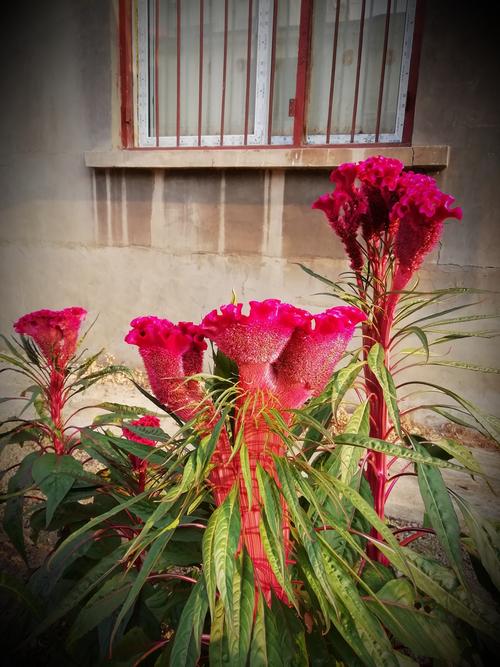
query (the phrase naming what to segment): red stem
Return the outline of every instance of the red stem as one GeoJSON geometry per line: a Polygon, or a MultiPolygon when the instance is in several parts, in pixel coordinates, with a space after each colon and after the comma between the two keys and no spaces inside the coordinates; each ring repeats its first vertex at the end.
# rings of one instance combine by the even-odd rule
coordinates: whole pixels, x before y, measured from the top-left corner
{"type": "Polygon", "coordinates": [[[432,533],[435,531],[431,531],[423,529],[421,530],[420,530],[416,533],[401,540],[400,545],[401,546],[406,546],[412,542],[420,538],[425,536],[430,533],[432,533]]]}

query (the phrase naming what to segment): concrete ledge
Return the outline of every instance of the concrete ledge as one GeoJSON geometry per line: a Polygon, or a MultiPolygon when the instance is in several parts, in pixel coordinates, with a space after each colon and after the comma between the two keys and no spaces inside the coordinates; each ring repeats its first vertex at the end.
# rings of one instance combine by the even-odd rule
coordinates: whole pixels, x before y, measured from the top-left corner
{"type": "Polygon", "coordinates": [[[444,169],[448,164],[449,146],[416,146],[412,147],[380,146],[358,146],[360,147],[252,148],[238,148],[216,149],[211,148],[151,149],[134,149],[85,152],[85,163],[87,167],[100,168],[182,169],[213,168],[227,169],[236,168],[254,169],[325,168],[334,167],[344,162],[356,162],[379,154],[401,160],[405,165],[436,170],[444,169]]]}

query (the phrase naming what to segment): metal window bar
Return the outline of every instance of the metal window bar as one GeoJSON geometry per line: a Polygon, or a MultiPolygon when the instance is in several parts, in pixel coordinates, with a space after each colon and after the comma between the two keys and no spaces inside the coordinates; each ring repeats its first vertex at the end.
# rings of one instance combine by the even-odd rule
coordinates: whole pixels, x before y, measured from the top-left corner
{"type": "Polygon", "coordinates": [[[276,64],[276,42],[277,32],[278,10],[278,0],[274,0],[272,24],[271,60],[270,69],[268,112],[267,135],[267,143],[271,145],[272,133],[273,108],[274,100],[275,70],[276,64]]]}
{"type": "Polygon", "coordinates": [[[160,143],[160,123],[159,100],[159,30],[160,8],[160,0],[156,0],[155,5],[154,38],[154,89],[155,111],[155,123],[156,147],[159,147],[160,143]]]}
{"type": "MultiPolygon", "coordinates": [[[[161,75],[159,52],[161,39],[160,28],[161,0],[138,0],[138,20],[137,33],[122,24],[135,20],[131,9],[133,0],[119,0],[121,25],[120,40],[122,109],[126,109],[125,96],[132,96],[126,77],[131,81],[131,43],[135,36],[138,92],[137,101],[138,147],[166,147],[173,148],[210,146],[215,147],[293,144],[299,145],[339,145],[353,143],[408,143],[411,137],[413,105],[418,74],[418,61],[422,29],[423,0],[407,0],[404,39],[399,84],[395,131],[391,135],[381,132],[392,11],[399,0],[387,0],[379,85],[376,95],[375,128],[373,133],[356,133],[362,68],[367,56],[363,54],[366,0],[362,0],[359,33],[357,44],[355,81],[350,132],[346,135],[334,134],[332,125],[336,94],[336,70],[338,61],[340,13],[342,0],[336,0],[325,134],[303,135],[306,124],[309,77],[309,61],[312,47],[311,24],[314,5],[313,0],[301,0],[296,86],[294,102],[294,124],[292,137],[273,137],[273,124],[279,0],[259,0],[256,20],[253,14],[258,1],[247,0],[248,16],[246,43],[245,92],[241,135],[226,135],[226,93],[230,83],[228,63],[229,0],[224,0],[223,66],[221,76],[220,131],[215,135],[204,135],[203,118],[204,18],[205,12],[204,0],[199,1],[198,116],[195,136],[185,136],[181,133],[184,106],[181,99],[182,25],[182,0],[175,1],[175,86],[176,90],[175,135],[171,137],[161,135],[159,85],[161,75]],[[249,134],[252,76],[256,76],[255,91],[254,130],[249,134]],[[252,67],[252,56],[255,61],[255,72],[252,67]],[[257,19],[257,34],[253,31],[257,19]],[[127,56],[126,41],[130,44],[127,56]],[[254,39],[257,48],[253,54],[254,39]]],[[[130,145],[130,114],[122,113],[122,134],[125,146],[130,145]]]]}
{"type": "Polygon", "coordinates": [[[385,21],[384,40],[382,56],[381,72],[377,108],[377,112],[375,130],[375,142],[376,144],[379,140],[383,95],[384,91],[385,73],[387,58],[388,41],[389,33],[391,8],[392,0],[387,0],[386,16],[385,21]]]}
{"type": "Polygon", "coordinates": [[[360,23],[359,37],[357,55],[357,60],[354,97],[353,104],[352,120],[350,142],[354,144],[354,140],[356,125],[356,119],[358,107],[359,87],[361,68],[361,63],[363,43],[364,25],[365,18],[366,0],[362,0],[360,23]]]}
{"type": "Polygon", "coordinates": [[[337,58],[339,23],[341,0],[336,0],[336,4],[335,19],[333,41],[332,57],[330,81],[330,86],[328,104],[326,135],[326,143],[329,144],[330,142],[332,115],[333,100],[335,81],[335,75],[337,58]]]}
{"type": "Polygon", "coordinates": [[[180,133],[181,109],[180,105],[181,85],[181,0],[176,0],[176,146],[179,147],[180,143],[180,133]]]}
{"type": "Polygon", "coordinates": [[[224,123],[225,109],[226,87],[227,68],[228,26],[228,0],[225,0],[224,9],[224,30],[223,53],[222,89],[221,103],[220,140],[220,145],[224,146],[224,123]]]}
{"type": "Polygon", "coordinates": [[[248,145],[248,133],[249,113],[250,91],[251,62],[252,52],[252,34],[253,12],[253,0],[248,0],[248,14],[247,37],[247,52],[246,75],[245,105],[244,118],[244,145],[248,145]]]}

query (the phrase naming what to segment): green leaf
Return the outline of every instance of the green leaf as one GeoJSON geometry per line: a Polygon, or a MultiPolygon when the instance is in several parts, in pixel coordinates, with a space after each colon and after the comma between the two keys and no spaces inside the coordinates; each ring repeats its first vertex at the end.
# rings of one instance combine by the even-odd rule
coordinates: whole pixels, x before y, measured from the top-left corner
{"type": "MultiPolygon", "coordinates": [[[[451,563],[462,582],[465,580],[464,565],[460,545],[460,526],[446,486],[443,480],[441,473],[436,467],[419,464],[417,470],[419,487],[427,515],[432,526],[451,563]]],[[[426,451],[424,447],[417,442],[413,441],[416,451],[426,451]]]]}
{"type": "Polygon", "coordinates": [[[383,348],[379,343],[375,343],[370,350],[367,358],[367,362],[370,369],[375,376],[382,389],[389,416],[394,426],[395,432],[401,436],[401,427],[396,388],[392,377],[385,365],[385,353],[383,348]]]}
{"type": "MultiPolygon", "coordinates": [[[[354,476],[359,472],[359,468],[358,464],[364,454],[361,448],[350,445],[343,445],[339,448],[340,480],[349,486],[354,476]]],[[[369,435],[369,415],[370,409],[368,400],[359,405],[351,416],[346,427],[346,431],[367,436],[369,435]]]]}
{"type": "Polygon", "coordinates": [[[377,593],[377,600],[367,599],[367,605],[379,618],[387,629],[404,645],[409,648],[415,655],[429,657],[441,660],[447,663],[458,664],[460,653],[460,647],[450,627],[439,618],[425,602],[420,602],[411,583],[404,578],[393,579],[384,585],[377,593]]]}
{"type": "Polygon", "coordinates": [[[52,625],[58,621],[74,609],[77,605],[109,576],[113,570],[120,566],[120,561],[124,554],[126,549],[126,545],[122,544],[109,555],[101,560],[84,575],[69,591],[62,601],[57,604],[44,619],[29,639],[38,636],[44,632],[52,625]]]}
{"type": "Polygon", "coordinates": [[[47,496],[46,513],[46,526],[49,525],[55,511],[59,505],[64,499],[78,477],[84,473],[82,464],[71,456],[67,455],[58,455],[54,453],[48,453],[40,457],[34,462],[32,472],[34,480],[41,490],[47,496]]]}
{"type": "Polygon", "coordinates": [[[163,465],[168,459],[168,455],[161,449],[130,440],[109,435],[103,435],[92,430],[86,428],[81,431],[82,443],[84,448],[96,446],[98,444],[104,445],[106,451],[112,456],[113,452],[110,445],[112,445],[123,451],[127,454],[131,454],[143,459],[154,465],[163,465]]]}
{"type": "Polygon", "coordinates": [[[394,667],[398,664],[390,644],[379,622],[371,613],[360,597],[352,578],[351,574],[347,573],[336,560],[335,553],[323,538],[319,536],[318,540],[322,543],[323,558],[328,574],[330,584],[335,594],[340,600],[351,616],[357,631],[363,643],[364,650],[372,659],[374,665],[389,665],[394,667]]]}
{"type": "Polygon", "coordinates": [[[362,368],[365,366],[365,361],[354,362],[337,372],[334,377],[332,389],[331,401],[333,414],[336,415],[338,408],[346,393],[353,385],[362,368]]]}
{"type": "Polygon", "coordinates": [[[174,529],[163,529],[156,534],[146,553],[144,560],[136,578],[134,580],[123,605],[116,619],[112,634],[112,642],[128,612],[134,604],[139,594],[149,575],[157,563],[165,547],[174,533],[174,529]]]}
{"type": "Polygon", "coordinates": [[[431,456],[426,452],[417,452],[408,448],[381,440],[354,433],[344,433],[334,437],[336,445],[342,445],[346,444],[364,448],[407,459],[419,463],[457,470],[463,471],[463,467],[431,456]]]}
{"type": "Polygon", "coordinates": [[[73,643],[88,633],[103,621],[111,616],[125,600],[136,575],[134,569],[127,572],[121,572],[105,582],[103,586],[94,594],[81,610],[75,620],[71,628],[68,638],[68,643],[73,643]]]}
{"type": "Polygon", "coordinates": [[[500,536],[498,531],[492,523],[482,517],[472,510],[470,504],[457,494],[453,492],[453,496],[456,501],[464,519],[471,537],[476,547],[481,559],[481,563],[489,575],[497,590],[500,590],[500,536]]]}
{"type": "Polygon", "coordinates": [[[252,504],[252,479],[250,467],[248,449],[245,442],[242,442],[239,452],[241,470],[246,491],[248,500],[248,505],[251,506],[252,504]]]}
{"type": "Polygon", "coordinates": [[[403,386],[414,384],[429,387],[443,393],[451,398],[464,408],[489,435],[498,442],[500,442],[500,427],[497,420],[492,416],[486,414],[479,408],[471,402],[463,398],[455,392],[440,385],[428,382],[415,380],[406,382],[399,386],[403,386]]]}
{"type": "Polygon", "coordinates": [[[210,635],[209,654],[209,663],[211,667],[222,667],[228,663],[228,640],[227,635],[224,631],[225,627],[225,610],[223,602],[219,599],[216,604],[214,617],[212,619],[210,635]]]}
{"type": "Polygon", "coordinates": [[[133,380],[132,382],[142,395],[149,399],[151,402],[163,411],[170,415],[178,425],[182,427],[184,423],[175,413],[162,403],[153,395],[146,390],[133,380]]]}
{"type": "Polygon", "coordinates": [[[139,436],[142,438],[157,442],[169,442],[173,439],[159,427],[143,426],[139,425],[135,425],[131,422],[127,422],[122,425],[134,434],[139,436]]]}
{"type": "Polygon", "coordinates": [[[4,573],[0,573],[0,589],[6,590],[11,594],[34,614],[37,616],[41,616],[41,609],[39,601],[24,584],[23,582],[8,574],[4,573]]]}
{"type": "Polygon", "coordinates": [[[275,667],[289,667],[284,661],[280,648],[280,643],[273,614],[264,603],[262,595],[259,595],[251,643],[249,661],[249,667],[264,667],[268,665],[275,667]]]}
{"type": "Polygon", "coordinates": [[[239,540],[240,532],[240,520],[239,507],[237,500],[236,487],[233,488],[223,502],[215,511],[209,521],[203,539],[203,555],[206,586],[212,617],[215,612],[215,593],[218,588],[230,623],[232,618],[233,601],[232,597],[233,579],[235,564],[235,555],[239,540]]]}
{"type": "Polygon", "coordinates": [[[488,367],[475,364],[468,362],[461,361],[443,360],[428,360],[426,365],[431,365],[452,367],[479,372],[486,373],[500,374],[500,369],[492,367],[488,367]]]}
{"type": "Polygon", "coordinates": [[[8,494],[17,494],[8,499],[5,505],[3,524],[4,529],[12,543],[25,562],[27,562],[27,557],[24,538],[23,513],[24,497],[20,492],[32,483],[32,466],[39,456],[37,452],[32,452],[24,458],[15,474],[10,479],[8,485],[8,494]]]}
{"type": "Polygon", "coordinates": [[[496,613],[486,614],[464,594],[451,570],[450,570],[406,547],[400,547],[400,553],[395,552],[380,541],[377,545],[380,551],[385,554],[398,569],[412,579],[419,589],[435,600],[438,604],[451,613],[495,640],[497,639],[497,632],[495,628],[500,619],[496,613]]]}
{"type": "Polygon", "coordinates": [[[397,331],[394,337],[395,341],[398,337],[400,340],[407,337],[409,335],[413,334],[418,337],[422,345],[425,354],[428,361],[430,352],[429,349],[429,342],[426,333],[420,327],[414,326],[407,326],[397,331]]]}
{"type": "Polygon", "coordinates": [[[245,547],[236,562],[233,580],[233,599],[232,616],[228,628],[228,639],[229,665],[236,667],[246,667],[252,633],[255,596],[253,569],[252,562],[245,547]]]}
{"type": "Polygon", "coordinates": [[[203,625],[208,609],[208,601],[204,578],[200,578],[193,588],[187,602],[184,607],[174,639],[170,663],[176,667],[196,667],[200,656],[201,646],[201,637],[203,630],[203,625]]]}

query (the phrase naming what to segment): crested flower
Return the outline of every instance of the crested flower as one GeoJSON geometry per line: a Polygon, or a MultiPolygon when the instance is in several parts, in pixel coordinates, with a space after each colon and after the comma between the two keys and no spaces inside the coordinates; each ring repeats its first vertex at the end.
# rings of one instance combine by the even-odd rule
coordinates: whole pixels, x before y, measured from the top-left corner
{"type": "Polygon", "coordinates": [[[355,326],[366,318],[365,313],[353,306],[341,306],[332,308],[313,316],[307,325],[296,329],[276,365],[276,370],[279,380],[278,384],[281,403],[288,408],[298,408],[311,397],[319,394],[325,387],[354,332],[355,326]]]}
{"type": "Polygon", "coordinates": [[[183,419],[187,420],[195,415],[202,396],[198,383],[185,378],[202,371],[203,352],[206,346],[201,329],[192,323],[182,322],[176,325],[168,320],[151,316],[135,318],[131,323],[132,328],[125,338],[126,343],[137,345],[145,366],[153,393],[163,403],[171,408],[183,419]]]}
{"type": "Polygon", "coordinates": [[[359,191],[355,184],[356,174],[356,164],[345,163],[332,172],[330,180],[337,185],[334,191],[321,196],[312,204],[312,208],[322,210],[325,214],[332,229],[341,240],[350,259],[351,268],[357,271],[361,270],[363,263],[363,256],[357,238],[358,230],[367,209],[367,204],[364,198],[360,196],[359,191]]]}
{"type": "Polygon", "coordinates": [[[370,255],[374,248],[382,248],[387,256],[393,251],[396,262],[396,273],[393,289],[402,290],[412,275],[420,266],[425,256],[436,244],[442,233],[444,219],[450,218],[461,219],[462,213],[460,208],[451,208],[454,199],[439,190],[434,179],[424,175],[403,171],[403,162],[381,156],[375,156],[356,164],[345,163],[332,172],[330,179],[336,186],[334,191],[321,196],[312,204],[312,208],[323,210],[332,228],[342,241],[350,260],[351,268],[359,274],[364,266],[364,254],[370,255]]]}
{"type": "Polygon", "coordinates": [[[250,301],[248,315],[243,314],[243,304],[229,304],[221,307],[219,312],[213,309],[203,320],[201,326],[206,336],[211,339],[224,354],[235,361],[239,368],[241,380],[247,387],[274,388],[275,382],[271,366],[278,358],[296,327],[305,323],[310,316],[307,312],[275,299],[268,299],[261,302],[250,301]]]}
{"type": "Polygon", "coordinates": [[[30,336],[34,341],[49,364],[63,369],[69,360],[75,353],[78,339],[79,330],[87,311],[80,307],[71,307],[58,311],[43,309],[22,316],[14,325],[15,331],[20,334],[30,336]]]}
{"type": "Polygon", "coordinates": [[[408,172],[399,178],[398,191],[398,200],[392,209],[390,215],[391,223],[395,232],[394,254],[397,261],[397,267],[393,289],[398,290],[403,289],[414,272],[420,268],[424,258],[436,245],[442,235],[444,219],[454,218],[458,220],[462,219],[462,211],[460,207],[451,208],[455,198],[440,191],[434,179],[425,175],[408,172]]]}
{"type": "MultiPolygon", "coordinates": [[[[201,437],[205,437],[209,433],[219,418],[212,404],[206,398],[198,381],[189,378],[202,372],[203,354],[207,346],[201,327],[189,322],[181,322],[174,324],[168,320],[152,316],[135,318],[131,323],[132,328],[125,338],[125,342],[138,346],[153,393],[164,405],[181,419],[186,421],[198,416],[197,426],[201,437]],[[203,402],[203,410],[200,416],[200,406],[203,402]]],[[[234,481],[233,464],[229,462],[231,450],[226,430],[222,428],[218,443],[212,460],[215,465],[210,478],[216,501],[219,505],[226,496],[234,481]]]]}
{"type": "MultiPolygon", "coordinates": [[[[123,436],[129,440],[133,441],[152,447],[156,447],[156,441],[143,437],[135,433],[128,428],[124,427],[122,428],[123,436]]],[[[161,425],[159,419],[153,415],[146,415],[129,423],[132,426],[153,427],[157,428],[161,425]]],[[[131,454],[129,456],[133,469],[139,472],[145,472],[148,462],[146,460],[131,454]]]]}

